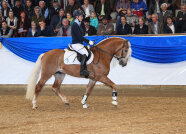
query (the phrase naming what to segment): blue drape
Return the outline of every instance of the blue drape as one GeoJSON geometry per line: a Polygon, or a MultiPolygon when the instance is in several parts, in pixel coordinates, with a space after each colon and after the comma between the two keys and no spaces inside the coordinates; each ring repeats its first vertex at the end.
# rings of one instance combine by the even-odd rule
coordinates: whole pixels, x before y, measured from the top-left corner
{"type": "MultiPolygon", "coordinates": [[[[131,43],[132,51],[132,56],[138,59],[149,62],[158,63],[171,63],[178,62],[186,60],[186,36],[166,36],[154,37],[156,36],[150,37],[136,37],[120,36],[116,36],[122,38],[129,39],[131,43]]],[[[0,37],[2,43],[5,47],[18,56],[30,61],[35,62],[40,54],[57,48],[60,49],[64,49],[68,47],[68,44],[72,43],[71,42],[71,37],[54,37],[22,38],[5,38],[3,39],[0,37]]],[[[111,37],[117,37],[115,36],[91,36],[86,38],[96,41],[96,43],[98,43],[104,39],[111,37]]]]}

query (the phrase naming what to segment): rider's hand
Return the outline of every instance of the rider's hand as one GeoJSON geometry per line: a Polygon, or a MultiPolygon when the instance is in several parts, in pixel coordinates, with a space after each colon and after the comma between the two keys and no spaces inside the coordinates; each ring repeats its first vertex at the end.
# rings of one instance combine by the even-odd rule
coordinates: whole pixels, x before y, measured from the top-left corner
{"type": "Polygon", "coordinates": [[[94,45],[94,42],[93,41],[89,41],[90,46],[91,45],[94,45]]]}

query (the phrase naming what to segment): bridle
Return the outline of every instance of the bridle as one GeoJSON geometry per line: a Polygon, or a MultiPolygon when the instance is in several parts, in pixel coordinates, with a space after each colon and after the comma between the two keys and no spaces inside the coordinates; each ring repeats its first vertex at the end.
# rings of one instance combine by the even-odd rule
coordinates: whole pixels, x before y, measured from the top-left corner
{"type": "Polygon", "coordinates": [[[127,57],[123,55],[128,52],[128,48],[127,50],[124,49],[126,45],[127,41],[124,41],[124,42],[121,48],[118,49],[114,54],[110,54],[110,53],[102,49],[97,47],[98,46],[92,46],[99,50],[99,55],[98,62],[93,64],[98,64],[100,59],[100,51],[101,51],[107,54],[112,57],[116,58],[118,60],[122,60],[120,59],[127,57]],[[119,52],[120,51],[122,50],[120,57],[115,56],[115,54],[119,52]]]}

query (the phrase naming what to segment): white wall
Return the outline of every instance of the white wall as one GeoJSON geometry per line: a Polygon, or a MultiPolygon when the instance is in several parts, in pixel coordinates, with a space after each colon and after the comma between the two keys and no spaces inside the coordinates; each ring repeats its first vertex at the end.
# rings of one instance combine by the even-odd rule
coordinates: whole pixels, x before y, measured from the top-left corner
{"type": "MultiPolygon", "coordinates": [[[[177,63],[169,64],[160,64],[150,63],[138,60],[132,57],[128,64],[125,68],[120,67],[118,64],[113,68],[111,68],[111,73],[110,71],[109,77],[114,82],[118,84],[125,85],[179,85],[186,85],[186,61],[177,63]]],[[[25,60],[17,56],[9,51],[5,48],[3,47],[0,51],[0,84],[27,84],[28,80],[28,77],[34,65],[34,63],[25,60]]],[[[89,82],[86,80],[81,78],[81,79],[73,77],[67,76],[64,81],[64,84],[86,84],[89,82]]],[[[46,83],[50,84],[53,83],[54,79],[52,78],[46,83]]]]}

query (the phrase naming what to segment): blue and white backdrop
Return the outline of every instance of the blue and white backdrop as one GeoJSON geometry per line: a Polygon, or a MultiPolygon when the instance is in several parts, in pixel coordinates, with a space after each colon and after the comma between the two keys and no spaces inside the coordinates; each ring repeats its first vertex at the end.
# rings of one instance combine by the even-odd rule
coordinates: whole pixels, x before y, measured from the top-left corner
{"type": "MultiPolygon", "coordinates": [[[[182,85],[186,85],[186,35],[181,35],[179,36],[152,36],[138,37],[116,36],[122,38],[129,39],[131,43],[133,54],[132,52],[132,57],[128,64],[125,68],[121,68],[117,63],[115,67],[111,67],[111,71],[108,77],[116,83],[123,85],[182,85]]],[[[48,38],[41,37],[37,38],[0,38],[1,42],[3,45],[2,49],[0,49],[0,84],[28,84],[28,77],[33,67],[35,62],[40,54],[56,48],[62,49],[66,48],[71,41],[71,37],[52,37],[48,38]]],[[[64,82],[66,84],[87,84],[88,80],[67,76],[64,82]]],[[[97,43],[106,38],[113,37],[111,36],[92,36],[86,38],[93,40],[97,43]]],[[[53,78],[46,83],[50,84],[53,83],[53,78]]]]}

